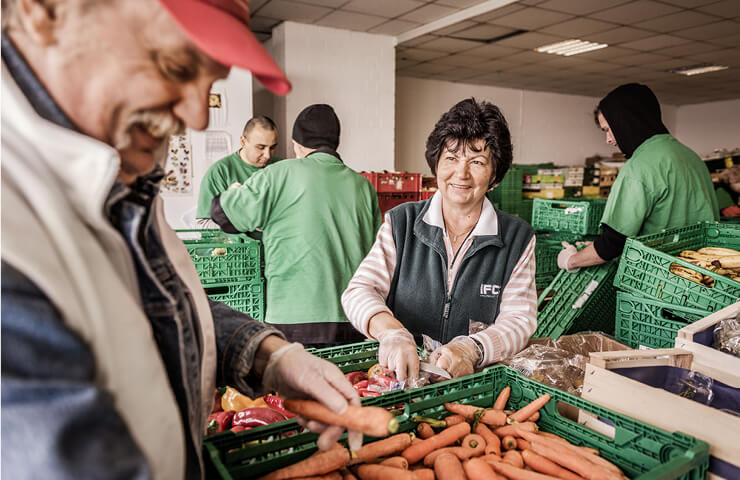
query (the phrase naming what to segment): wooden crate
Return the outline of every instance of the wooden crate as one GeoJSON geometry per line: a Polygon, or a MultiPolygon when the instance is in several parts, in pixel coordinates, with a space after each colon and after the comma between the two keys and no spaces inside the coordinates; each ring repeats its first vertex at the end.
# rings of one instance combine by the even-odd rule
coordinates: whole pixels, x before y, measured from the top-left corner
{"type": "Polygon", "coordinates": [[[675,340],[675,347],[693,352],[693,362],[695,369],[729,385],[740,388],[740,358],[730,354],[722,352],[710,346],[713,339],[713,330],[715,325],[724,319],[740,317],[740,301],[714,313],[700,320],[680,329],[675,340]]]}
{"type": "MultiPolygon", "coordinates": [[[[716,465],[724,461],[737,469],[736,473],[740,475],[740,417],[719,410],[628,378],[611,370],[650,366],[672,366],[704,372],[696,368],[692,352],[675,348],[592,353],[587,365],[582,398],[670,432],[679,431],[705,441],[710,445],[710,471],[713,466],[712,456],[716,465]]],[[[738,479],[737,475],[732,473],[728,476],[719,476],[709,472],[707,479],[738,479]]]]}

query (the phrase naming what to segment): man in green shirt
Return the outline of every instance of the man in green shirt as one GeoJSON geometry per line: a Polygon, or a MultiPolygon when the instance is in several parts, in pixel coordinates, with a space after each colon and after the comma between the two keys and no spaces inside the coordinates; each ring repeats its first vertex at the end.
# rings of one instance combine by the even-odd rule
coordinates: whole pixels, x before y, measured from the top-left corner
{"type": "Polygon", "coordinates": [[[330,105],[312,105],[303,110],[295,121],[292,137],[297,158],[281,161],[251,177],[240,187],[228,190],[213,199],[211,217],[228,233],[247,232],[262,229],[265,256],[266,300],[266,322],[282,330],[290,340],[314,346],[325,346],[359,341],[363,338],[346,319],[340,301],[341,295],[358,266],[372,246],[381,218],[375,191],[369,181],[345,165],[336,151],[339,141],[339,121],[330,105]]]}
{"type": "Polygon", "coordinates": [[[206,172],[201,182],[196,217],[198,219],[210,219],[210,208],[213,198],[235,184],[240,184],[270,163],[274,162],[273,155],[277,146],[277,128],[275,124],[268,116],[258,116],[250,119],[245,125],[242,136],[240,137],[241,147],[238,151],[221,159],[212,165],[206,172]]]}
{"type": "Polygon", "coordinates": [[[715,221],[719,219],[718,203],[708,168],[696,153],[671,136],[662,122],[659,101],[647,86],[634,83],[620,86],[611,92],[600,102],[596,112],[598,124],[605,133],[607,143],[619,148],[628,160],[619,173],[610,193],[601,221],[602,233],[593,243],[579,251],[573,245],[563,242],[564,249],[558,256],[558,267],[574,272],[579,268],[603,263],[621,255],[627,237],[657,233],[664,229],[679,227],[703,221],[715,221]]]}

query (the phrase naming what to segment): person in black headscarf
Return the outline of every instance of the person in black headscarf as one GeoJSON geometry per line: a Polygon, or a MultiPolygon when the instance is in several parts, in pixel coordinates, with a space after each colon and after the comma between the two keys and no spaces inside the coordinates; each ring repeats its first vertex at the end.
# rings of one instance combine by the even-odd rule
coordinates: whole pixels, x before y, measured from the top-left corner
{"type": "Polygon", "coordinates": [[[558,267],[575,272],[581,267],[600,264],[621,255],[627,237],[657,233],[664,229],[678,227],[702,221],[714,221],[719,219],[719,210],[710,174],[706,166],[697,154],[674,138],[662,122],[659,102],[651,90],[643,84],[631,83],[616,88],[600,101],[596,110],[596,121],[606,135],[606,142],[619,148],[628,160],[620,172],[613,186],[601,221],[602,233],[595,241],[580,251],[566,242],[558,257],[558,267]]]}

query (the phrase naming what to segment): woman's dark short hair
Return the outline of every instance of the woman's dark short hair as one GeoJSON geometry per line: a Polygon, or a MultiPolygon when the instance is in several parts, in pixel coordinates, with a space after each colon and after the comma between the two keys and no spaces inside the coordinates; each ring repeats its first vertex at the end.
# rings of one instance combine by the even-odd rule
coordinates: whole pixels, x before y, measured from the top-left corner
{"type": "Polygon", "coordinates": [[[491,154],[491,159],[495,174],[492,184],[497,184],[501,182],[512,163],[512,147],[509,129],[506,120],[498,107],[486,101],[478,102],[473,98],[468,98],[456,104],[440,118],[427,140],[425,156],[432,173],[436,176],[436,168],[441,155],[446,146],[452,151],[457,151],[460,147],[465,148],[472,140],[483,139],[491,154]]]}

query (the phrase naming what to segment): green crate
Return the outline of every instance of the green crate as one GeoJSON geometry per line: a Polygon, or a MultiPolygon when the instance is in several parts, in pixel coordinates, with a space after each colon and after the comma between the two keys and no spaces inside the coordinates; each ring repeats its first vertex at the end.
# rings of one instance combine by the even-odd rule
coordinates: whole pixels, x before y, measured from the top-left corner
{"type": "Polygon", "coordinates": [[[378,362],[377,357],[379,343],[375,341],[362,342],[339,346],[319,349],[311,349],[310,352],[337,365],[343,373],[348,373],[356,371],[366,371],[378,362]]]}
{"type": "Polygon", "coordinates": [[[176,230],[177,234],[182,240],[196,267],[201,283],[205,285],[218,283],[253,282],[260,279],[262,275],[261,260],[261,242],[248,237],[244,234],[231,235],[217,229],[210,230],[176,230]]]}
{"type": "Polygon", "coordinates": [[[599,233],[600,223],[606,203],[606,199],[551,200],[536,198],[533,203],[532,226],[537,230],[560,232],[566,232],[585,235],[595,235],[599,233]]]}
{"type": "Polygon", "coordinates": [[[592,237],[585,237],[581,235],[557,232],[536,232],[535,254],[536,266],[536,273],[537,277],[549,277],[551,281],[560,270],[557,264],[557,256],[563,248],[562,241],[573,243],[580,241],[591,241],[592,237]]]}
{"type": "Polygon", "coordinates": [[[206,294],[212,299],[224,303],[234,309],[247,314],[256,320],[260,321],[264,321],[265,300],[264,293],[264,285],[262,281],[257,282],[246,282],[213,284],[203,285],[206,294]]]}
{"type": "Polygon", "coordinates": [[[738,224],[740,224],[740,217],[721,217],[720,220],[721,223],[738,224]]]}
{"type": "Polygon", "coordinates": [[[703,247],[720,247],[740,250],[740,224],[723,224],[715,222],[703,222],[694,225],[666,230],[656,234],[627,239],[619,264],[619,268],[615,278],[615,286],[627,292],[662,301],[673,305],[684,306],[708,312],[717,311],[740,300],[740,282],[696,266],[677,257],[682,250],[696,250],[703,247]],[[714,279],[714,284],[711,288],[684,278],[670,272],[670,266],[674,263],[697,271],[714,279]]]}
{"type": "Polygon", "coordinates": [[[552,282],[547,286],[538,299],[538,326],[532,337],[548,337],[556,339],[563,335],[585,331],[599,331],[611,334],[614,330],[616,291],[612,284],[617,267],[616,262],[612,261],[601,265],[584,268],[572,274],[564,270],[560,271],[552,282]]]}
{"type": "Polygon", "coordinates": [[[622,292],[617,292],[615,328],[615,339],[633,348],[647,347],[654,348],[674,348],[677,331],[689,324],[706,317],[710,313],[699,310],[685,307],[680,307],[622,292]]]}
{"type": "MultiPolygon", "coordinates": [[[[417,389],[393,393],[371,399],[366,405],[393,407],[399,414],[400,432],[412,431],[417,425],[409,420],[415,416],[434,417],[439,418],[447,414],[442,404],[446,402],[460,402],[483,406],[491,406],[498,392],[506,386],[512,387],[507,408],[518,409],[546,392],[553,398],[540,411],[541,417],[538,423],[543,431],[557,434],[577,445],[598,449],[602,457],[616,464],[631,478],[638,480],[701,480],[705,477],[708,466],[708,444],[679,432],[670,433],[527,378],[516,371],[504,366],[495,366],[477,374],[417,389]],[[613,429],[613,436],[599,433],[561,415],[558,408],[561,403],[568,404],[601,419],[607,429],[613,429]]],[[[241,479],[254,478],[301,460],[315,452],[317,435],[307,432],[300,432],[295,420],[252,431],[214,435],[204,442],[205,457],[212,462],[212,474],[223,479],[241,479]]]]}

